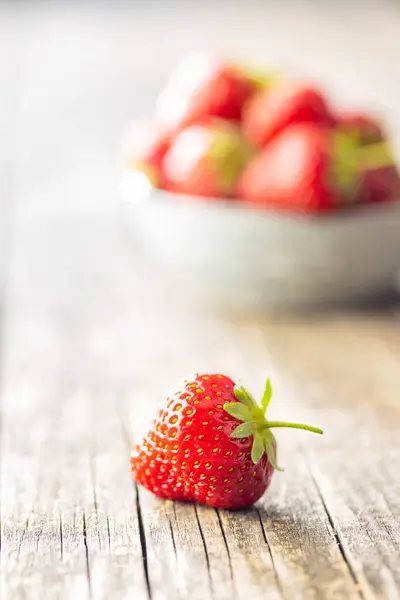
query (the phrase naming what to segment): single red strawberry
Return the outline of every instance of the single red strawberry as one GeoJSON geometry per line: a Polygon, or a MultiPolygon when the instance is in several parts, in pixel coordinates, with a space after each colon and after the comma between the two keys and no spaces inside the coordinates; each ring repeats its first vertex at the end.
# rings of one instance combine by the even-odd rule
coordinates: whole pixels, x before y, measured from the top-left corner
{"type": "Polygon", "coordinates": [[[240,120],[243,106],[255,89],[255,83],[244,73],[209,54],[196,52],[188,54],[177,66],[171,76],[170,80],[158,99],[156,110],[157,117],[170,131],[176,131],[211,116],[236,121],[240,120]]]}
{"type": "Polygon", "coordinates": [[[285,130],[257,155],[253,158],[244,170],[238,180],[237,191],[239,198],[257,205],[279,209],[306,213],[332,210],[338,202],[338,195],[335,186],[335,175],[332,162],[330,145],[331,141],[331,130],[322,127],[308,124],[298,124],[285,130]]]}
{"type": "Polygon", "coordinates": [[[237,386],[229,377],[219,374],[197,374],[184,379],[167,398],[150,430],[139,445],[131,453],[131,468],[135,481],[161,497],[179,501],[192,501],[220,508],[238,508],[250,505],[259,499],[269,486],[274,469],[278,469],[276,462],[277,443],[270,429],[277,427],[291,427],[322,433],[320,429],[300,424],[267,421],[266,414],[272,392],[268,379],[260,407],[243,386],[237,386]]]}
{"type": "Polygon", "coordinates": [[[154,120],[148,119],[138,119],[131,124],[124,137],[122,147],[122,155],[125,167],[129,169],[134,169],[144,172],[154,184],[159,184],[161,175],[161,167],[163,159],[170,146],[171,138],[154,120]]]}
{"type": "Polygon", "coordinates": [[[361,145],[367,145],[382,142],[385,138],[385,134],[381,125],[378,120],[367,114],[361,113],[352,113],[349,112],[338,115],[337,119],[337,124],[343,132],[352,135],[357,136],[361,145]]]}
{"type": "Polygon", "coordinates": [[[253,144],[262,147],[266,146],[275,136],[292,124],[306,122],[333,125],[334,119],[322,94],[314,88],[298,82],[285,82],[271,87],[254,95],[244,108],[242,123],[242,128],[245,136],[253,144]]]}
{"type": "Polygon", "coordinates": [[[210,119],[209,121],[189,127],[177,135],[163,161],[163,185],[167,190],[179,193],[210,197],[231,196],[238,176],[240,172],[248,160],[251,152],[249,145],[242,137],[239,130],[234,124],[218,119],[210,119]]]}

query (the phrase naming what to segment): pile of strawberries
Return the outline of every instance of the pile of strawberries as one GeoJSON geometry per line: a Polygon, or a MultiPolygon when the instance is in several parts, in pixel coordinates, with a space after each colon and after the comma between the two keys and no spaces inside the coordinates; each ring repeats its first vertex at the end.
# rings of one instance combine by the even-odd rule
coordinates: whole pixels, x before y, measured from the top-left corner
{"type": "Polygon", "coordinates": [[[261,75],[225,62],[213,56],[192,54],[184,58],[172,74],[157,103],[154,120],[142,121],[133,124],[127,137],[126,154],[130,167],[143,172],[154,186],[176,193],[215,199],[223,198],[251,205],[301,213],[314,213],[336,210],[355,205],[389,202],[400,199],[400,178],[387,135],[380,121],[365,113],[342,113],[333,109],[322,92],[311,84],[278,76],[261,75]]]}

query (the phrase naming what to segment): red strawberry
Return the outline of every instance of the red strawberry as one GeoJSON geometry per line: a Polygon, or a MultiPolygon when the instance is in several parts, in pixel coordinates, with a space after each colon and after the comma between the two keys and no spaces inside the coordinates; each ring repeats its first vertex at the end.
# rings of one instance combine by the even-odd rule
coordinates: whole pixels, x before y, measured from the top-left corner
{"type": "Polygon", "coordinates": [[[321,93],[312,87],[300,83],[288,82],[272,87],[256,94],[245,107],[242,122],[243,133],[251,143],[260,146],[264,146],[275,136],[292,124],[307,122],[334,125],[334,120],[321,93]]]}
{"type": "Polygon", "coordinates": [[[237,195],[246,201],[267,207],[302,212],[316,212],[330,210],[336,206],[338,198],[335,182],[331,152],[331,145],[332,137],[331,130],[310,124],[298,124],[285,130],[257,155],[252,159],[239,178],[237,189],[237,195]]]}
{"type": "Polygon", "coordinates": [[[393,166],[393,159],[385,142],[362,147],[354,136],[342,133],[340,129],[329,128],[314,124],[296,124],[286,129],[248,163],[239,178],[236,191],[238,196],[244,200],[261,206],[304,213],[322,212],[361,202],[364,196],[371,201],[378,201],[398,192],[398,176],[393,166]],[[389,169],[390,178],[383,174],[383,168],[389,169]]]}
{"type": "Polygon", "coordinates": [[[394,201],[400,199],[400,176],[395,164],[393,153],[389,143],[385,141],[386,133],[378,120],[366,114],[360,113],[345,113],[338,118],[338,125],[342,131],[355,137],[364,148],[363,152],[367,160],[361,173],[360,202],[378,203],[394,201]],[[371,166],[367,167],[369,161],[371,166]],[[372,155],[368,156],[372,151],[372,155]]]}
{"type": "Polygon", "coordinates": [[[212,56],[201,53],[191,53],[180,62],[171,77],[169,82],[159,98],[156,109],[157,118],[170,130],[175,131],[211,116],[232,120],[240,120],[243,106],[255,88],[255,84],[243,73],[212,56]]]}
{"type": "Polygon", "coordinates": [[[360,197],[362,201],[372,203],[378,203],[395,201],[400,199],[400,175],[395,163],[394,153],[389,142],[385,141],[383,137],[379,143],[364,144],[359,151],[359,166],[361,181],[360,197]]]}
{"type": "Polygon", "coordinates": [[[184,130],[176,137],[164,159],[163,168],[164,185],[166,189],[179,193],[192,194],[211,197],[228,196],[232,194],[238,175],[250,156],[250,149],[247,142],[243,140],[239,130],[234,124],[218,119],[213,119],[205,123],[194,125],[184,130]]]}
{"type": "Polygon", "coordinates": [[[145,172],[154,183],[159,183],[161,172],[161,167],[162,161],[170,145],[171,141],[170,137],[156,122],[149,119],[142,119],[133,122],[129,128],[123,140],[122,154],[127,167],[145,172]]]}
{"type": "Polygon", "coordinates": [[[238,386],[226,375],[196,374],[182,381],[168,397],[148,433],[141,443],[134,448],[131,457],[131,468],[135,480],[158,496],[179,501],[193,501],[220,508],[238,508],[251,505],[261,497],[269,485],[276,463],[276,441],[271,431],[273,427],[294,427],[322,433],[320,429],[298,424],[267,421],[265,415],[272,393],[268,379],[261,405],[257,405],[252,397],[243,386],[238,386]]]}
{"type": "Polygon", "coordinates": [[[378,143],[384,140],[385,136],[383,129],[379,122],[374,118],[366,114],[360,113],[346,113],[338,116],[337,119],[337,124],[346,134],[358,136],[361,145],[366,145],[378,143]]]}

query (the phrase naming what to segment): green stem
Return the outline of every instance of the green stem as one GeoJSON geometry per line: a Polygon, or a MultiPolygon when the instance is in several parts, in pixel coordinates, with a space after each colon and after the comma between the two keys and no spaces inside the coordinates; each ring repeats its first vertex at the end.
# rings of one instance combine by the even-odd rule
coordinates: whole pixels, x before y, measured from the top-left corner
{"type": "Polygon", "coordinates": [[[322,429],[304,424],[286,422],[278,421],[267,421],[266,428],[270,429],[271,428],[292,428],[305,430],[319,434],[323,434],[322,429]]]}

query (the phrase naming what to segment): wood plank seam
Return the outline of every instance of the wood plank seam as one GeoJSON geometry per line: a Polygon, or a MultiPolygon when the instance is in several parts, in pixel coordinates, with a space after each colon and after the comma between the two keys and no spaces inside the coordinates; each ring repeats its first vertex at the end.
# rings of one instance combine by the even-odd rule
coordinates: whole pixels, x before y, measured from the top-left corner
{"type": "Polygon", "coordinates": [[[175,558],[177,558],[177,551],[176,546],[175,537],[171,520],[168,516],[168,519],[170,531],[172,542],[175,558]]]}
{"type": "MultiPolygon", "coordinates": [[[[93,502],[93,506],[95,514],[97,530],[99,545],[99,549],[102,546],[100,530],[99,514],[98,507],[98,503],[96,491],[96,481],[93,460],[94,453],[92,452],[90,455],[89,465],[91,485],[92,487],[93,502]]],[[[108,514],[107,517],[108,519],[108,514]]]]}
{"type": "Polygon", "coordinates": [[[151,600],[152,596],[151,586],[150,581],[148,568],[147,547],[145,532],[142,513],[140,503],[140,499],[138,487],[135,483],[134,485],[135,493],[135,500],[136,510],[138,518],[139,534],[141,547],[142,551],[142,563],[146,584],[149,600],[151,600]]]}
{"type": "Polygon", "coordinates": [[[260,525],[264,540],[269,552],[277,587],[283,599],[285,599],[285,595],[280,578],[278,574],[273,556],[271,548],[262,520],[259,508],[256,507],[256,511],[258,515],[260,525]]]}
{"type": "MultiPolygon", "coordinates": [[[[206,560],[207,568],[208,579],[210,590],[212,597],[214,597],[213,586],[211,577],[210,564],[209,554],[204,533],[202,529],[201,524],[199,518],[197,505],[194,505],[194,510],[197,524],[202,542],[204,550],[206,560]]],[[[174,512],[175,510],[175,502],[174,504],[174,512]]]]}
{"type": "Polygon", "coordinates": [[[27,534],[29,528],[29,524],[31,516],[31,514],[30,513],[26,519],[23,531],[21,532],[20,541],[19,540],[17,555],[20,556],[22,547],[27,534]]]}
{"type": "Polygon", "coordinates": [[[352,579],[353,579],[356,590],[362,600],[371,600],[374,598],[374,594],[369,590],[366,583],[361,583],[360,579],[355,570],[351,553],[346,548],[346,544],[339,527],[334,521],[333,516],[327,505],[326,501],[316,479],[315,475],[312,468],[312,464],[310,458],[304,450],[300,451],[304,458],[307,467],[326,514],[329,524],[331,528],[331,532],[335,539],[340,553],[352,579]]]}
{"type": "Polygon", "coordinates": [[[228,559],[229,569],[232,581],[233,580],[234,580],[232,564],[232,560],[230,551],[227,539],[222,522],[219,510],[215,509],[217,516],[218,521],[222,536],[223,541],[226,548],[228,559]]]}
{"type": "Polygon", "coordinates": [[[107,533],[108,539],[108,543],[109,555],[111,552],[111,537],[110,522],[109,515],[107,512],[106,517],[107,533]]]}
{"type": "Polygon", "coordinates": [[[88,584],[89,598],[92,598],[92,589],[91,576],[90,567],[89,550],[87,536],[86,521],[86,517],[85,510],[83,510],[82,521],[82,531],[84,547],[85,551],[86,567],[86,572],[88,584]]]}
{"type": "Polygon", "coordinates": [[[63,529],[62,514],[60,509],[59,514],[59,526],[60,546],[60,559],[62,563],[64,556],[64,552],[63,543],[64,545],[63,538],[63,529]]]}

